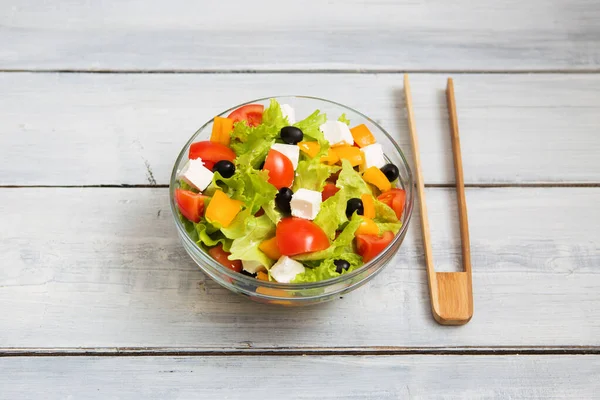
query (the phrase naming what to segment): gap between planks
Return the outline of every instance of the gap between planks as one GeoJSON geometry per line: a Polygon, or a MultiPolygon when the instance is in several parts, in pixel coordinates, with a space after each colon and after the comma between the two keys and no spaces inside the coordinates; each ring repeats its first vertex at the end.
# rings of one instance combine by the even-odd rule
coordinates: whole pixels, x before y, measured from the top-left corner
{"type": "Polygon", "coordinates": [[[7,357],[147,357],[165,356],[163,357],[184,356],[285,356],[291,357],[304,356],[351,356],[376,355],[380,356],[425,355],[437,356],[444,355],[484,356],[497,355],[529,356],[552,355],[600,355],[600,346],[556,346],[490,347],[383,347],[349,348],[340,347],[328,348],[253,348],[249,343],[247,348],[216,349],[212,348],[149,348],[145,347],[63,348],[0,348],[0,358],[7,357]]]}
{"type": "Polygon", "coordinates": [[[505,70],[469,70],[437,69],[270,69],[261,70],[255,69],[152,69],[147,70],[141,69],[0,69],[0,73],[53,73],[76,74],[408,74],[452,74],[456,75],[469,74],[519,75],[526,74],[600,74],[600,68],[592,68],[590,69],[571,69],[505,70]]]}

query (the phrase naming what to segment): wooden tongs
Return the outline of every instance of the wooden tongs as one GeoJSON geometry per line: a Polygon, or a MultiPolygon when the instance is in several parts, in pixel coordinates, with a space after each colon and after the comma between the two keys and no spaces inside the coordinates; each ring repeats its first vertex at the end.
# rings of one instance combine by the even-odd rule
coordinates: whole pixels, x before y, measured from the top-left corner
{"type": "Polygon", "coordinates": [[[472,279],[469,236],[466,204],[457,115],[452,78],[448,78],[446,91],[447,103],[450,121],[458,207],[459,215],[462,255],[464,272],[435,272],[434,268],[429,226],[419,150],[413,111],[412,100],[408,75],[404,75],[404,86],[409,126],[412,142],[417,190],[420,202],[421,223],[432,311],[434,317],[437,322],[444,325],[464,325],[472,318],[473,310],[472,279]]]}

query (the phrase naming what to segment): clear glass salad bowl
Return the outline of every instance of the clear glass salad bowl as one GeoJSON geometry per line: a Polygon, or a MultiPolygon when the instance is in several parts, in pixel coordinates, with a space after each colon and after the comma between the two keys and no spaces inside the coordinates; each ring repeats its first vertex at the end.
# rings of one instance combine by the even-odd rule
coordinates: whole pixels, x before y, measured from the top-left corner
{"type": "Polygon", "coordinates": [[[351,126],[365,124],[383,147],[387,159],[398,167],[400,173],[397,185],[406,191],[405,207],[401,220],[403,225],[391,243],[376,257],[358,269],[335,278],[318,282],[297,284],[262,281],[233,271],[223,266],[215,260],[189,237],[179,217],[174,197],[175,190],[178,186],[177,175],[187,161],[190,144],[195,142],[209,139],[212,131],[213,119],[204,124],[188,141],[178,156],[173,169],[170,182],[170,205],[179,236],[185,249],[190,256],[205,273],[225,288],[258,302],[291,306],[304,306],[329,301],[358,288],[371,279],[385,267],[399,249],[407,232],[413,208],[414,194],[414,184],[411,171],[404,155],[390,134],[369,117],[351,108],[335,102],[314,97],[302,96],[276,96],[250,101],[233,107],[218,115],[225,117],[232,111],[244,105],[255,103],[268,107],[270,98],[274,98],[281,104],[290,104],[294,109],[298,121],[317,110],[326,113],[329,119],[336,119],[344,113],[351,122],[351,126]]]}

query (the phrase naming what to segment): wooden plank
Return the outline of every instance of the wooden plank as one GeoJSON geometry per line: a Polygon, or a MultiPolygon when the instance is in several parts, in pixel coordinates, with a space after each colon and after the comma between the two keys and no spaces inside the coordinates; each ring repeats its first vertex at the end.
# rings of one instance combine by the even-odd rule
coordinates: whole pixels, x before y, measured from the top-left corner
{"type": "MultiPolygon", "coordinates": [[[[0,189],[0,348],[145,347],[215,349],[336,348],[458,346],[600,346],[600,309],[597,305],[600,288],[600,232],[596,226],[600,216],[600,188],[544,188],[466,189],[470,222],[475,313],[471,323],[459,328],[439,327],[431,317],[417,214],[413,219],[407,238],[389,266],[368,285],[334,302],[316,307],[292,309],[256,304],[223,289],[200,272],[179,244],[168,206],[168,189],[72,188],[0,189]]],[[[437,271],[450,270],[459,264],[460,244],[456,220],[456,202],[453,189],[427,189],[434,258],[437,271]]]]}
{"type": "Polygon", "coordinates": [[[107,399],[162,399],[202,398],[249,399],[281,398],[292,399],[333,399],[366,398],[370,399],[431,398],[457,399],[470,398],[502,399],[513,398],[591,399],[597,396],[597,378],[600,373],[600,356],[457,356],[319,357],[108,357],[104,358],[84,357],[34,357],[0,358],[0,393],[4,398],[15,399],[43,398],[48,400],[69,398],[86,399],[96,398],[107,399]]]}
{"type": "MultiPolygon", "coordinates": [[[[284,93],[311,94],[345,103],[371,116],[394,134],[412,163],[409,138],[400,75],[310,74],[29,74],[0,74],[0,130],[0,146],[4,160],[0,165],[0,185],[73,185],[108,184],[167,184],[174,161],[184,143],[208,119],[232,105],[255,98],[284,93]]],[[[600,137],[597,133],[600,125],[600,75],[457,75],[455,81],[466,184],[510,183],[600,183],[600,137]]],[[[448,120],[444,94],[445,76],[426,74],[412,76],[416,123],[421,136],[421,148],[425,182],[429,184],[446,184],[454,181],[448,120]]]]}
{"type": "Polygon", "coordinates": [[[234,0],[219,3],[219,7],[209,6],[204,2],[172,1],[169,5],[149,4],[143,0],[61,3],[60,7],[38,0],[25,3],[4,1],[0,10],[0,69],[154,70],[343,69],[408,70],[569,70],[598,69],[600,62],[600,49],[598,45],[600,6],[595,0],[575,0],[483,2],[474,7],[472,1],[407,1],[389,0],[366,4],[358,0],[306,1],[283,5],[275,0],[261,0],[249,4],[234,0]]]}

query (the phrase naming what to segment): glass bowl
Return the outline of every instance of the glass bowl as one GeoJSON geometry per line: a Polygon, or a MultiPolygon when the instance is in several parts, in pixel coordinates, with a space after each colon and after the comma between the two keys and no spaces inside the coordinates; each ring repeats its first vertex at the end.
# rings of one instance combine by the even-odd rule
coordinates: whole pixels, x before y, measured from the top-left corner
{"type": "Polygon", "coordinates": [[[329,301],[358,288],[370,280],[386,266],[400,247],[407,232],[413,208],[414,192],[414,184],[411,171],[404,155],[392,137],[374,121],[365,115],[339,103],[314,97],[302,96],[278,96],[253,100],[236,106],[218,115],[224,117],[234,110],[246,104],[257,103],[268,107],[270,98],[274,98],[281,104],[288,104],[294,108],[297,120],[303,119],[317,109],[327,114],[328,119],[336,119],[343,113],[351,122],[351,126],[365,124],[383,147],[387,159],[399,168],[400,174],[397,185],[407,191],[401,229],[390,244],[374,259],[354,271],[332,279],[312,283],[294,284],[261,281],[228,269],[217,262],[190,238],[178,216],[178,212],[174,199],[174,192],[178,185],[177,180],[178,173],[187,161],[189,148],[192,143],[210,138],[213,124],[212,119],[203,125],[188,141],[178,156],[173,169],[170,182],[170,205],[179,236],[185,249],[190,256],[205,273],[221,285],[234,292],[248,297],[257,302],[290,306],[304,306],[329,301]]]}

